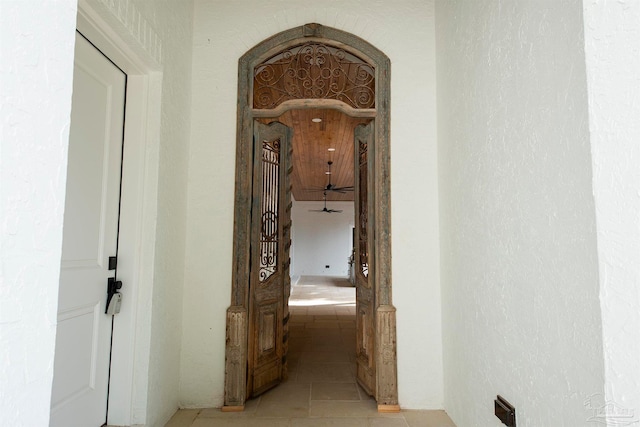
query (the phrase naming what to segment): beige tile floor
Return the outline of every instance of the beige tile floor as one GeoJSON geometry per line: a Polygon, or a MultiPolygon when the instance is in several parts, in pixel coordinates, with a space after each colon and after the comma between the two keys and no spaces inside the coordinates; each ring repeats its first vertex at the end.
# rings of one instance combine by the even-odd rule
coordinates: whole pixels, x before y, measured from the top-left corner
{"type": "Polygon", "coordinates": [[[396,414],[381,414],[377,412],[377,403],[356,384],[355,376],[355,290],[346,279],[314,276],[301,277],[297,285],[293,286],[289,305],[291,314],[290,324],[289,377],[284,383],[260,396],[247,402],[243,413],[225,413],[216,408],[209,409],[179,410],[165,427],[224,427],[231,426],[254,427],[456,427],[444,411],[418,411],[404,410],[396,414]]]}

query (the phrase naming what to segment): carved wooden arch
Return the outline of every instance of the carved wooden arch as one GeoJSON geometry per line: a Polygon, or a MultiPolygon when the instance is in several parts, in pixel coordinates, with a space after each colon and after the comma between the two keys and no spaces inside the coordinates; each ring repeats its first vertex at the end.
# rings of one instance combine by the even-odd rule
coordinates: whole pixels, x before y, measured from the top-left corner
{"type": "Polygon", "coordinates": [[[239,62],[234,227],[234,239],[231,305],[227,311],[224,410],[237,410],[243,408],[246,398],[247,326],[249,298],[250,256],[250,225],[253,135],[253,122],[256,117],[276,117],[283,111],[295,108],[336,108],[350,115],[374,118],[375,132],[374,185],[369,194],[375,201],[375,210],[369,215],[375,230],[375,252],[373,260],[375,271],[371,276],[376,295],[377,305],[376,315],[377,321],[376,351],[379,368],[376,398],[380,409],[398,409],[395,310],[392,304],[391,279],[390,158],[390,60],[385,54],[364,40],[347,32],[313,23],[281,32],[256,45],[240,58],[239,62]],[[254,67],[279,52],[310,41],[316,41],[348,51],[370,63],[375,71],[375,108],[353,109],[336,100],[320,99],[302,99],[290,100],[271,110],[253,109],[253,93],[254,67]]]}

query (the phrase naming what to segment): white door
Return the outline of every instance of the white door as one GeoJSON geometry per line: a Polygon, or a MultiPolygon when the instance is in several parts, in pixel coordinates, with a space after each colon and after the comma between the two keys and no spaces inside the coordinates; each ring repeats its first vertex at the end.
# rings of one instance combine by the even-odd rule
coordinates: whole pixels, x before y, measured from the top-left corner
{"type": "Polygon", "coordinates": [[[112,316],[105,314],[108,278],[114,276],[115,271],[109,271],[109,257],[116,256],[117,244],[126,75],[80,35],[76,33],[76,46],[65,209],[55,356],[50,425],[56,427],[95,427],[103,425],[106,421],[112,316]]]}

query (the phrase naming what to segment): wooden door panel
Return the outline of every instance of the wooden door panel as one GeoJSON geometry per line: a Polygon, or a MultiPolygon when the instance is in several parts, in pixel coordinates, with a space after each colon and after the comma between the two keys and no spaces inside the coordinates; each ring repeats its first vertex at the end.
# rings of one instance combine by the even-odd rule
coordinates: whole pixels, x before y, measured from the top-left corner
{"type": "Polygon", "coordinates": [[[260,344],[258,348],[259,354],[259,359],[272,358],[276,348],[277,324],[276,320],[278,316],[278,304],[277,302],[270,305],[261,305],[258,318],[259,326],[259,335],[258,339],[260,344]]]}
{"type": "Polygon", "coordinates": [[[371,161],[373,148],[373,121],[367,125],[361,125],[355,128],[355,175],[356,245],[355,262],[356,290],[356,347],[357,361],[356,376],[359,383],[367,393],[375,397],[376,391],[375,343],[376,331],[375,311],[376,307],[375,294],[372,284],[371,271],[371,265],[373,249],[373,222],[370,215],[373,211],[372,200],[368,195],[372,180],[371,167],[371,161]]]}
{"type": "Polygon", "coordinates": [[[358,342],[357,347],[357,359],[356,372],[358,381],[365,391],[370,395],[374,395],[375,387],[375,366],[374,362],[375,346],[375,331],[373,330],[374,314],[370,303],[362,298],[357,298],[357,318],[356,322],[358,342]]]}
{"type": "Polygon", "coordinates": [[[256,396],[277,385],[286,377],[286,322],[288,318],[289,272],[290,222],[290,154],[291,130],[282,124],[275,122],[268,125],[255,121],[254,126],[254,159],[251,240],[251,255],[249,301],[247,397],[256,396]]]}
{"type": "Polygon", "coordinates": [[[278,343],[278,339],[282,337],[278,320],[282,318],[281,311],[281,300],[271,302],[256,304],[256,308],[258,311],[256,318],[257,324],[257,330],[256,365],[253,382],[254,394],[259,394],[271,388],[273,384],[280,381],[281,373],[281,361],[282,345],[278,343]]]}

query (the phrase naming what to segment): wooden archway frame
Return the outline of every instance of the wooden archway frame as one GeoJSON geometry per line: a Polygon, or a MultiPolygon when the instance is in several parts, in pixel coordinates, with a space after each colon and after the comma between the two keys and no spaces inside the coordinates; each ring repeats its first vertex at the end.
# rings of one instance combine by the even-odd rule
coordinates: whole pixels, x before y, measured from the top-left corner
{"type": "Polygon", "coordinates": [[[391,297],[390,169],[390,60],[385,54],[364,40],[350,33],[317,24],[308,24],[276,34],[260,43],[240,58],[239,63],[235,202],[234,221],[234,239],[231,305],[227,311],[226,347],[225,352],[225,385],[224,410],[243,410],[246,398],[246,380],[250,261],[250,230],[251,188],[253,164],[253,123],[255,118],[276,115],[273,110],[259,110],[252,108],[253,68],[266,58],[288,48],[307,42],[317,41],[349,51],[373,65],[375,72],[375,109],[357,110],[351,109],[336,101],[321,99],[305,99],[289,101],[275,110],[283,110],[298,108],[335,108],[354,115],[372,117],[375,123],[374,184],[368,195],[374,199],[375,210],[368,215],[375,231],[375,253],[369,255],[373,269],[370,273],[376,296],[376,347],[375,351],[377,374],[376,397],[380,411],[398,410],[396,339],[396,316],[391,297]]]}

